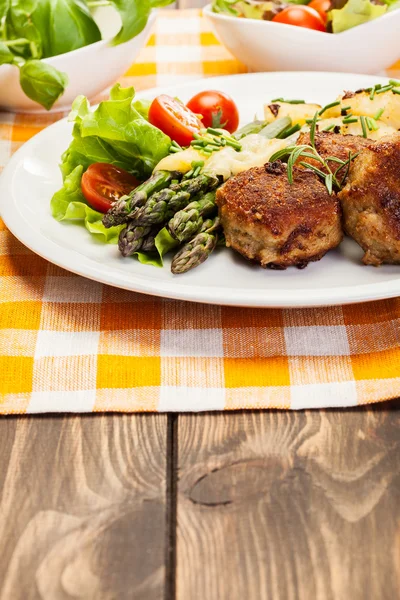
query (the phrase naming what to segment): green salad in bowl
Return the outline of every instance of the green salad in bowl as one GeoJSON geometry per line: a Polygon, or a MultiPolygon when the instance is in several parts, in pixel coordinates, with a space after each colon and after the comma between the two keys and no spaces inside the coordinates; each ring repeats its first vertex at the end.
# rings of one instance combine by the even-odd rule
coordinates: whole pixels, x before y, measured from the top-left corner
{"type": "Polygon", "coordinates": [[[271,0],[267,1],[253,0],[214,0],[212,7],[213,12],[226,15],[243,18],[277,22],[289,25],[293,25],[330,33],[339,33],[368,22],[382,16],[390,11],[400,8],[400,0],[271,0]]]}

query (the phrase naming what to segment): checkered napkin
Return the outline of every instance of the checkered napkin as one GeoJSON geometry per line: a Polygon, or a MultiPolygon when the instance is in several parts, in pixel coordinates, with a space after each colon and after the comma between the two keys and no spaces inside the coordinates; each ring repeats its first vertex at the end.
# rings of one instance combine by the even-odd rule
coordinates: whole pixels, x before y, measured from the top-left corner
{"type": "MultiPolygon", "coordinates": [[[[298,310],[238,309],[165,300],[116,289],[68,273],[30,252],[11,235],[0,219],[0,413],[131,411],[189,411],[244,408],[287,408],[352,406],[400,396],[400,299],[351,306],[298,310]]],[[[237,73],[245,70],[217,41],[197,11],[164,11],[159,15],[155,31],[148,44],[122,81],[139,89],[220,74],[237,73]]],[[[0,164],[4,166],[12,152],[38,131],[57,119],[61,115],[19,116],[3,113],[0,117],[0,164]]]]}

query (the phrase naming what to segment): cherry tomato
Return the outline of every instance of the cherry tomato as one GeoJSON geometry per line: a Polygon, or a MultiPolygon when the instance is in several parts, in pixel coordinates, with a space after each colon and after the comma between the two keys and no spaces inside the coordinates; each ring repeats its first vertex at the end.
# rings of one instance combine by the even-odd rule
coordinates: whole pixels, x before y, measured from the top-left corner
{"type": "Polygon", "coordinates": [[[239,122],[239,113],[236,105],[232,98],[223,92],[210,90],[198,93],[187,103],[187,107],[195,113],[203,116],[202,122],[204,127],[224,128],[231,133],[236,132],[239,122]]]}
{"type": "Polygon", "coordinates": [[[132,175],[122,169],[118,168],[106,163],[93,163],[82,176],[81,185],[83,195],[92,208],[100,212],[105,213],[111,208],[112,204],[122,196],[130,192],[139,185],[138,180],[132,175]]]}
{"type": "Polygon", "coordinates": [[[197,116],[188,108],[183,104],[168,95],[161,95],[153,100],[149,110],[149,122],[160,129],[173,140],[182,146],[189,145],[194,138],[194,134],[198,132],[203,127],[202,123],[197,116]]]}
{"type": "Polygon", "coordinates": [[[327,13],[331,8],[331,0],[313,0],[307,5],[311,8],[317,11],[322,19],[325,25],[326,25],[328,16],[327,13]]]}
{"type": "Polygon", "coordinates": [[[271,21],[308,28],[319,31],[324,32],[326,31],[324,23],[318,12],[314,9],[303,5],[293,5],[287,7],[276,15],[271,21]]]}

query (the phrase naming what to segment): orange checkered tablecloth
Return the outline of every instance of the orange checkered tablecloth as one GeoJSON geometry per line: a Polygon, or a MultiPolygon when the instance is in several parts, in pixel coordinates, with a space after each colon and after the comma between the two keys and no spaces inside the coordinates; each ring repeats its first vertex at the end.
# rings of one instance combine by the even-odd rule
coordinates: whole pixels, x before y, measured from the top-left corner
{"type": "MultiPolygon", "coordinates": [[[[361,305],[301,310],[239,309],[159,299],[112,288],[68,273],[31,253],[9,233],[0,219],[0,413],[130,411],[184,411],[271,407],[288,408],[348,406],[380,401],[400,395],[400,298],[361,305]]],[[[139,89],[209,76],[242,72],[246,69],[220,45],[198,11],[164,11],[159,14],[155,30],[148,44],[122,81],[139,89]]],[[[16,115],[3,112],[0,116],[0,166],[4,165],[15,150],[33,135],[63,115],[16,115]]],[[[400,76],[400,63],[390,71],[393,76],[400,76]]]]}

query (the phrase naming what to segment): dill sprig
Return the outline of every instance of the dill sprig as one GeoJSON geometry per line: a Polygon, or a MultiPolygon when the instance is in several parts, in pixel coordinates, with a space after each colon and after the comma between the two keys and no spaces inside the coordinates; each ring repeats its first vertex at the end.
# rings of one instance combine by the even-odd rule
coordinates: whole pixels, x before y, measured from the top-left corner
{"type": "Polygon", "coordinates": [[[340,191],[347,177],[352,161],[359,155],[350,153],[346,161],[334,156],[329,156],[324,159],[319,153],[316,147],[315,138],[317,130],[318,112],[316,112],[312,121],[310,129],[310,145],[289,146],[277,152],[270,158],[270,163],[280,159],[288,158],[287,163],[287,174],[289,183],[293,185],[294,179],[294,166],[300,160],[299,164],[308,169],[312,170],[324,183],[329,194],[332,195],[333,191],[340,191]],[[320,164],[322,169],[305,161],[301,158],[312,159],[320,164]],[[329,167],[329,162],[338,164],[337,170],[333,170],[329,167]],[[344,176],[338,176],[344,168],[344,176]]]}

